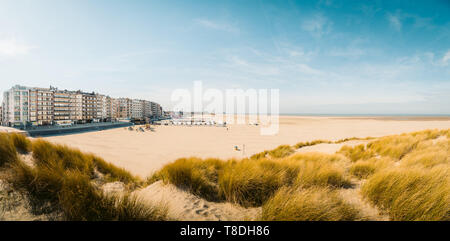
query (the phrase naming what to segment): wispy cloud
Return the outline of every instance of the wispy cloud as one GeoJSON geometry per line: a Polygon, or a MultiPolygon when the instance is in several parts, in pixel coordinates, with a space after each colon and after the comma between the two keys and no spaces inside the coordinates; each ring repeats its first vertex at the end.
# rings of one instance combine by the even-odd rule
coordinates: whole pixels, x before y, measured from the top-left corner
{"type": "Polygon", "coordinates": [[[400,31],[402,29],[402,25],[401,18],[399,15],[396,15],[389,13],[387,15],[387,20],[388,20],[391,27],[398,31],[400,31]]]}
{"type": "Polygon", "coordinates": [[[359,57],[364,55],[368,52],[364,49],[358,48],[346,48],[344,49],[335,49],[331,50],[329,54],[332,56],[341,57],[359,57]]]}
{"type": "Polygon", "coordinates": [[[403,27],[409,24],[411,26],[415,28],[419,28],[426,29],[430,30],[435,28],[436,26],[433,25],[432,18],[418,16],[418,15],[398,11],[394,14],[391,13],[387,13],[386,17],[391,27],[398,31],[402,30],[403,27]]]}
{"type": "Polygon", "coordinates": [[[200,25],[206,28],[228,32],[233,33],[239,33],[240,31],[240,29],[228,23],[214,21],[207,19],[196,19],[195,22],[200,25]]]}
{"type": "Polygon", "coordinates": [[[442,59],[442,62],[446,65],[448,65],[450,61],[450,50],[448,50],[445,54],[442,59]]]}
{"type": "Polygon", "coordinates": [[[302,73],[309,75],[322,75],[322,72],[319,70],[313,68],[305,64],[299,64],[298,66],[298,70],[302,73]]]}
{"type": "Polygon", "coordinates": [[[2,38],[4,39],[0,39],[0,55],[9,56],[25,55],[29,53],[32,49],[36,48],[35,46],[29,45],[19,41],[15,38],[2,38]]]}
{"type": "Polygon", "coordinates": [[[310,32],[313,36],[317,37],[321,37],[321,36],[330,32],[331,30],[332,22],[325,17],[321,14],[317,14],[312,17],[304,21],[301,26],[303,30],[310,32]]]}

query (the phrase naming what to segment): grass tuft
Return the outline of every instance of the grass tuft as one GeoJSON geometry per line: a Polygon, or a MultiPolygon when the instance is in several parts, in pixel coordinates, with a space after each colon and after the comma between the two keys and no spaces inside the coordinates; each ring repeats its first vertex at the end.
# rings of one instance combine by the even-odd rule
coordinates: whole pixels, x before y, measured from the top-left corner
{"type": "Polygon", "coordinates": [[[285,187],[279,190],[276,194],[263,205],[262,210],[262,220],[265,221],[349,221],[359,219],[359,213],[357,209],[343,201],[336,192],[331,191],[327,188],[319,187],[304,189],[292,189],[285,187]]]}
{"type": "Polygon", "coordinates": [[[96,189],[92,184],[88,176],[76,171],[69,171],[65,177],[62,188],[58,195],[58,201],[65,218],[68,220],[81,221],[149,221],[164,220],[166,217],[166,209],[158,206],[148,206],[139,201],[137,198],[129,195],[120,196],[108,195],[96,189]]]}
{"type": "Polygon", "coordinates": [[[383,157],[381,158],[371,158],[367,160],[361,160],[356,162],[352,164],[349,170],[350,174],[360,179],[364,179],[367,178],[378,171],[390,167],[392,167],[395,161],[396,160],[388,157],[383,157]]]}
{"type": "Polygon", "coordinates": [[[351,186],[351,182],[345,175],[345,170],[341,164],[344,160],[340,156],[317,153],[307,153],[303,154],[297,154],[285,160],[297,166],[298,173],[296,180],[296,184],[303,187],[318,186],[337,188],[345,188],[351,186]]]}
{"type": "Polygon", "coordinates": [[[18,157],[16,149],[9,135],[8,134],[0,133],[0,167],[6,166],[4,165],[8,163],[13,163],[17,161],[18,157]]]}
{"type": "Polygon", "coordinates": [[[237,162],[230,162],[225,166],[223,171],[219,177],[220,194],[228,201],[240,204],[245,207],[256,206],[260,206],[275,192],[285,183],[284,173],[280,165],[276,165],[273,161],[265,160],[244,160],[237,162]]]}
{"type": "Polygon", "coordinates": [[[142,182],[139,177],[137,177],[133,175],[128,171],[123,168],[120,168],[112,164],[107,162],[101,158],[97,157],[98,156],[91,155],[90,159],[91,158],[96,168],[100,173],[105,174],[107,179],[111,182],[118,181],[122,182],[126,184],[136,183],[140,183],[142,182]]]}
{"type": "Polygon", "coordinates": [[[448,166],[442,167],[443,166],[427,170],[416,168],[402,169],[398,168],[374,174],[362,187],[362,193],[374,204],[386,211],[392,220],[412,221],[425,220],[441,220],[450,221],[450,178],[448,166]]]}
{"type": "Polygon", "coordinates": [[[294,148],[288,145],[281,145],[274,149],[275,150],[268,151],[268,155],[272,158],[282,158],[291,155],[293,152],[294,154],[294,148]]]}
{"type": "Polygon", "coordinates": [[[29,153],[32,149],[32,145],[31,141],[27,138],[25,134],[19,133],[10,133],[9,135],[17,151],[21,152],[21,153],[25,154],[29,153]]]}
{"type": "Polygon", "coordinates": [[[165,182],[169,182],[177,186],[188,189],[191,193],[205,198],[210,201],[217,201],[223,199],[219,196],[218,177],[218,172],[222,169],[224,162],[217,159],[208,159],[204,160],[197,158],[181,158],[172,163],[165,166],[157,175],[165,182]]]}

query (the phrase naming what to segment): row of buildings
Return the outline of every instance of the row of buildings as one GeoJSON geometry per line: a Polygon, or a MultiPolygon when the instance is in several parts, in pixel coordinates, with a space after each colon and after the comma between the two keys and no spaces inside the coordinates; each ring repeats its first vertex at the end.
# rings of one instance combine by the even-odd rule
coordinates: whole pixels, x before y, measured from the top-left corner
{"type": "Polygon", "coordinates": [[[157,103],[145,100],[125,98],[114,98],[94,92],[90,93],[79,91],[75,91],[61,90],[55,87],[45,88],[28,87],[17,85],[4,92],[2,105],[0,109],[1,117],[1,124],[5,126],[32,126],[55,125],[68,125],[86,123],[112,121],[120,119],[144,119],[148,118],[152,119],[161,117],[163,113],[161,106],[157,103]]]}

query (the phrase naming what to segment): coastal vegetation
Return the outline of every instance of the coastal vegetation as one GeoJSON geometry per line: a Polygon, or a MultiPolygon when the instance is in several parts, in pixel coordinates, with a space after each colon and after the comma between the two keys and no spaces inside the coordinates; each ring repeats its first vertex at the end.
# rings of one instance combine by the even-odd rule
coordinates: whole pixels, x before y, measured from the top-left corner
{"type": "Polygon", "coordinates": [[[31,141],[21,134],[0,134],[0,154],[3,165],[2,172],[6,173],[6,180],[15,190],[19,190],[28,201],[32,213],[38,215],[47,215],[56,220],[162,220],[166,220],[166,209],[162,206],[146,204],[127,192],[121,193],[106,193],[101,189],[101,185],[114,180],[119,180],[127,184],[127,188],[131,189],[141,185],[141,181],[123,169],[114,166],[91,154],[85,154],[78,150],[65,146],[52,144],[42,140],[31,141]],[[33,163],[27,163],[18,156],[17,151],[24,152],[32,152],[33,163]]]}
{"type": "Polygon", "coordinates": [[[197,157],[181,158],[169,163],[144,181],[125,170],[115,166],[92,154],[87,154],[64,145],[56,145],[40,139],[32,141],[22,135],[0,134],[0,167],[9,173],[7,180],[16,190],[20,190],[29,200],[33,213],[55,213],[63,220],[168,220],[167,209],[160,205],[144,203],[130,192],[158,181],[175,186],[210,202],[228,202],[247,208],[260,208],[259,220],[381,220],[385,215],[391,220],[450,220],[450,130],[428,130],[418,132],[375,138],[351,138],[335,141],[320,140],[298,144],[294,146],[285,145],[253,155],[249,158],[224,160],[213,158],[202,159],[197,157]],[[295,153],[298,148],[325,143],[345,145],[335,154],[313,153],[295,153]],[[120,181],[127,189],[118,195],[102,191],[102,184],[120,181]],[[346,146],[347,142],[353,140],[367,140],[366,144],[346,146]],[[378,213],[370,216],[365,208],[367,204],[378,213]],[[22,160],[25,153],[32,157],[33,163],[22,160]],[[348,194],[354,195],[349,199],[348,194]]]}
{"type": "Polygon", "coordinates": [[[228,160],[189,158],[180,159],[163,167],[153,180],[162,180],[188,190],[196,195],[211,201],[228,201],[247,207],[262,207],[261,220],[365,220],[364,211],[349,202],[339,194],[340,190],[351,189],[358,183],[354,180],[364,180],[360,192],[363,197],[362,202],[368,202],[378,210],[380,215],[388,215],[391,220],[450,220],[450,154],[448,134],[450,130],[428,130],[419,132],[375,138],[351,138],[335,141],[325,141],[321,140],[298,144],[292,147],[284,145],[272,150],[267,150],[242,160],[228,160]],[[332,144],[344,143],[351,140],[368,140],[370,143],[353,146],[344,146],[334,155],[315,153],[296,154],[294,149],[323,143],[332,144]]]}
{"type": "Polygon", "coordinates": [[[305,189],[292,189],[287,187],[283,187],[268,200],[262,207],[262,215],[261,220],[266,221],[346,221],[357,220],[361,218],[357,209],[343,201],[336,192],[323,187],[317,187],[305,189]]]}

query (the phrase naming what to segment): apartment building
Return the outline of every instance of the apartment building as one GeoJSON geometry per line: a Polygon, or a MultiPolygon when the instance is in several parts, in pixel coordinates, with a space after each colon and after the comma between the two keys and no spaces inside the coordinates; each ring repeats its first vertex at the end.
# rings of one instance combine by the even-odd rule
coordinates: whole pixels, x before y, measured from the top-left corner
{"type": "Polygon", "coordinates": [[[155,117],[161,117],[162,115],[162,110],[161,106],[157,103],[153,102],[151,102],[151,106],[152,116],[155,117]]]}
{"type": "Polygon", "coordinates": [[[2,118],[2,122],[4,125],[17,127],[22,126],[26,126],[29,121],[29,88],[23,86],[17,85],[4,92],[3,99],[2,107],[3,113],[2,118]]]}
{"type": "Polygon", "coordinates": [[[144,101],[143,113],[144,117],[149,118],[151,118],[153,116],[151,107],[151,103],[152,102],[144,100],[146,101],[144,101]]]}
{"type": "Polygon", "coordinates": [[[63,125],[68,125],[73,124],[73,122],[71,118],[71,108],[72,96],[70,92],[66,90],[62,91],[63,90],[55,90],[53,94],[54,94],[53,99],[54,107],[53,111],[54,115],[54,124],[63,125]]]}
{"type": "Polygon", "coordinates": [[[107,119],[107,110],[106,112],[107,107],[107,103],[106,98],[108,98],[104,95],[98,94],[96,94],[96,119],[100,120],[98,121],[103,121],[107,119]]]}
{"type": "Polygon", "coordinates": [[[97,113],[98,115],[97,104],[97,95],[94,93],[82,93],[82,122],[85,123],[98,122],[97,113]]]}
{"type": "Polygon", "coordinates": [[[111,119],[112,120],[118,119],[119,118],[118,114],[119,112],[118,107],[119,109],[119,104],[117,100],[113,98],[108,97],[107,102],[108,100],[108,107],[107,114],[111,119]]]}
{"type": "Polygon", "coordinates": [[[133,99],[132,102],[132,104],[131,117],[135,119],[143,119],[144,117],[144,109],[145,101],[137,99],[133,99]]]}
{"type": "Polygon", "coordinates": [[[158,117],[162,115],[162,109],[159,104],[145,100],[122,98],[115,99],[98,93],[89,93],[78,91],[59,90],[53,87],[48,88],[28,87],[17,85],[4,92],[2,105],[0,107],[0,124],[11,126],[21,127],[33,125],[34,126],[51,125],[55,124],[60,125],[69,125],[79,123],[87,123],[103,121],[109,121],[120,118],[125,119],[142,119],[154,117],[158,117]]]}
{"type": "Polygon", "coordinates": [[[120,98],[118,99],[117,99],[119,107],[118,110],[118,118],[131,118],[132,116],[131,111],[132,113],[132,100],[128,98],[120,98]]]}
{"type": "Polygon", "coordinates": [[[83,102],[83,95],[80,90],[75,92],[69,92],[70,94],[70,118],[73,124],[74,123],[82,123],[83,117],[83,108],[82,110],[83,102]]]}

